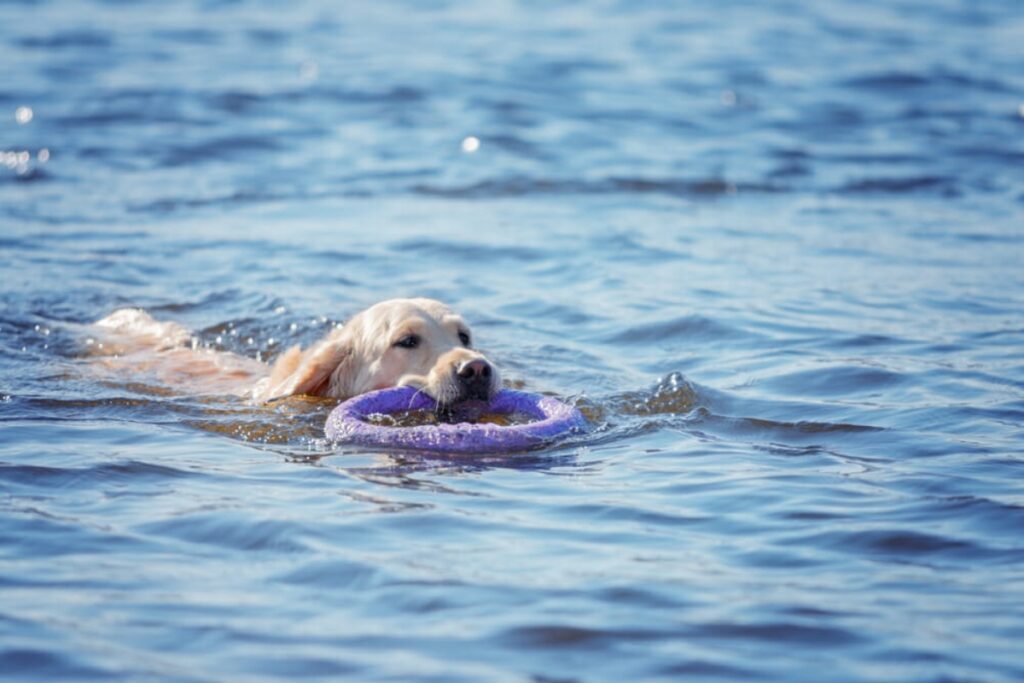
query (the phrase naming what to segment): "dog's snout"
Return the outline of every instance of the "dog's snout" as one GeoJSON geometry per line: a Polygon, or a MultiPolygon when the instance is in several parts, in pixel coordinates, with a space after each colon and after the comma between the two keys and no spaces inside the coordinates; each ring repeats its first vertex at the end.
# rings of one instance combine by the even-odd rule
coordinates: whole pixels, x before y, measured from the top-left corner
{"type": "Polygon", "coordinates": [[[493,369],[487,361],[477,358],[466,362],[459,366],[455,374],[459,385],[461,398],[468,399],[488,400],[492,391],[493,369]]]}
{"type": "Polygon", "coordinates": [[[457,374],[460,379],[466,382],[470,382],[474,380],[486,379],[490,377],[492,371],[489,363],[482,359],[477,359],[464,363],[459,369],[457,374]]]}

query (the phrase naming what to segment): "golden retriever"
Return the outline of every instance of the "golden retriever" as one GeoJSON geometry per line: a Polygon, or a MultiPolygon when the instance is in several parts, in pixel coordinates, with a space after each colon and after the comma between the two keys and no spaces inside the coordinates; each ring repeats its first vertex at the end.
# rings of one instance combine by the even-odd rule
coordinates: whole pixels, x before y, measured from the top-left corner
{"type": "Polygon", "coordinates": [[[116,357],[118,366],[155,372],[163,383],[196,393],[238,393],[261,403],[295,395],[306,395],[342,399],[373,390],[398,386],[414,386],[435,399],[440,414],[445,415],[454,404],[471,399],[489,400],[501,387],[499,372],[482,353],[474,349],[471,330],[461,317],[441,302],[426,298],[386,300],[362,311],[307,350],[295,345],[280,355],[272,366],[235,354],[198,348],[188,330],[174,322],[159,322],[140,309],[121,309],[97,322],[94,327],[107,335],[102,343],[93,342],[108,359],[116,357]]]}

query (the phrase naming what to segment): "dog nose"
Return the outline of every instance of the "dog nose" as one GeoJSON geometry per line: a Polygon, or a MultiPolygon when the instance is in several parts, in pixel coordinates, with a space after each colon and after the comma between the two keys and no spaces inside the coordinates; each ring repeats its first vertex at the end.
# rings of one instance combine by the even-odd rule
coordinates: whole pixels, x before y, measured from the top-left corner
{"type": "Polygon", "coordinates": [[[476,359],[465,363],[459,369],[457,374],[461,381],[467,384],[489,378],[492,371],[491,366],[484,359],[476,359]]]}

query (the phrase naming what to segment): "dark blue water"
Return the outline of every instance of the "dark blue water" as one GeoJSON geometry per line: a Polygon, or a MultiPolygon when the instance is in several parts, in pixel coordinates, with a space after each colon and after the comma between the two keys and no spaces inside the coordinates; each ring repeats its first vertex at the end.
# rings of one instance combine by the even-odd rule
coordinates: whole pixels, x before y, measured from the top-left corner
{"type": "Polygon", "coordinates": [[[1024,9],[1017,0],[670,3],[210,2],[17,2],[0,4],[0,648],[0,678],[25,679],[575,681],[1021,681],[1024,670],[1024,9]],[[507,378],[533,391],[553,391],[585,407],[595,424],[588,438],[529,454],[454,459],[338,448],[322,440],[325,403],[292,401],[268,408],[171,392],[152,377],[101,372],[86,356],[87,323],[128,304],[192,327],[205,345],[267,359],[294,342],[307,343],[366,304],[397,295],[432,295],[462,311],[507,378]]]}

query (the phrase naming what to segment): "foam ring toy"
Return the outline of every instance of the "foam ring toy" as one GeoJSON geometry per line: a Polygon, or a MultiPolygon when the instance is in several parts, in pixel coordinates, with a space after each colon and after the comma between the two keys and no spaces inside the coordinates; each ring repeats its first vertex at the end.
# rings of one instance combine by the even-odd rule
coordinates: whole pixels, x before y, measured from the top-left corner
{"type": "Polygon", "coordinates": [[[393,427],[373,424],[367,421],[368,416],[375,414],[389,414],[409,410],[433,410],[436,401],[413,387],[399,387],[372,392],[352,398],[335,407],[326,420],[325,435],[333,441],[371,446],[458,453],[488,453],[535,449],[559,438],[583,431],[588,423],[576,408],[551,397],[511,390],[501,390],[486,405],[486,411],[499,414],[522,413],[536,420],[528,423],[505,426],[486,423],[469,423],[443,424],[406,427],[393,427]]]}

